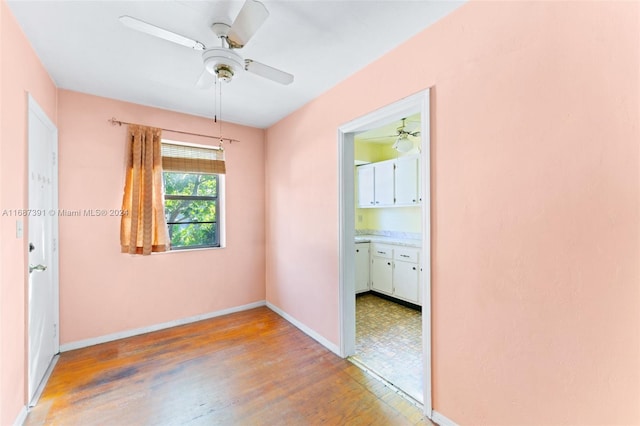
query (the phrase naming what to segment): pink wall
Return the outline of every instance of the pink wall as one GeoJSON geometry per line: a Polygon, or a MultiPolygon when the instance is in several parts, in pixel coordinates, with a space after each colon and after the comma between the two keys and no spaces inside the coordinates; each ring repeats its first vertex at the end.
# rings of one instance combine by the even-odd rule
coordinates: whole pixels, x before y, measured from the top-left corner
{"type": "MultiPolygon", "coordinates": [[[[640,424],[640,328],[640,271],[638,116],[640,112],[639,4],[620,2],[474,2],[464,7],[268,130],[266,151],[262,144],[264,131],[227,124],[228,135],[243,141],[228,147],[227,249],[132,258],[119,253],[117,218],[60,218],[61,344],[262,300],[265,296],[265,267],[267,299],[333,342],[338,343],[337,162],[336,129],[342,123],[422,89],[433,86],[433,212],[434,408],[460,424],[640,424]]],[[[0,208],[26,208],[26,91],[31,92],[60,130],[60,208],[118,208],[123,184],[124,128],[110,127],[105,120],[111,116],[152,125],[207,132],[212,128],[209,120],[67,91],[57,92],[4,3],[0,1],[0,113],[0,208]]],[[[25,240],[15,239],[15,220],[0,218],[0,424],[11,424],[25,402],[25,240]]]]}
{"type": "MultiPolygon", "coordinates": [[[[165,253],[148,256],[132,256],[119,253],[119,217],[60,217],[60,278],[61,344],[110,334],[265,300],[264,224],[264,130],[225,123],[223,136],[237,139],[242,142],[226,146],[226,217],[227,247],[223,249],[165,253]]],[[[106,120],[113,117],[126,121],[167,128],[207,134],[215,133],[212,120],[64,90],[59,91],[60,187],[59,205],[61,209],[119,209],[121,204],[124,180],[125,140],[126,127],[113,127],[106,120]]],[[[210,139],[189,137],[165,132],[163,138],[205,144],[216,143],[210,139]]]]}
{"type": "Polygon", "coordinates": [[[337,126],[426,87],[432,87],[433,370],[434,409],[460,424],[640,424],[640,298],[639,287],[640,231],[639,226],[640,2],[471,2],[267,130],[267,299],[334,343],[339,341],[338,283],[337,126]]]}
{"type": "MultiPolygon", "coordinates": [[[[0,171],[0,209],[27,209],[27,181],[26,177],[27,161],[27,93],[31,94],[55,124],[56,120],[56,87],[39,61],[8,8],[5,2],[0,1],[0,70],[1,74],[0,171]]],[[[16,217],[0,216],[0,315],[0,425],[12,424],[25,402],[26,355],[25,350],[25,310],[27,286],[26,267],[26,239],[16,239],[16,217]]],[[[25,220],[25,236],[27,224],[25,220]]]]}

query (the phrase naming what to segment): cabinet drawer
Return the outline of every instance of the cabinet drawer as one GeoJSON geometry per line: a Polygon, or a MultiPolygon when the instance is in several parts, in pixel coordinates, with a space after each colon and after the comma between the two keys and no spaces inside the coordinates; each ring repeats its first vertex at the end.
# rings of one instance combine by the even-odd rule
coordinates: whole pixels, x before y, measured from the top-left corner
{"type": "Polygon", "coordinates": [[[409,262],[418,263],[418,255],[419,251],[415,249],[402,247],[398,247],[394,249],[394,259],[409,262]]]}
{"type": "Polygon", "coordinates": [[[371,249],[371,255],[377,257],[392,259],[393,255],[393,248],[388,246],[377,245],[373,245],[371,249]]]}

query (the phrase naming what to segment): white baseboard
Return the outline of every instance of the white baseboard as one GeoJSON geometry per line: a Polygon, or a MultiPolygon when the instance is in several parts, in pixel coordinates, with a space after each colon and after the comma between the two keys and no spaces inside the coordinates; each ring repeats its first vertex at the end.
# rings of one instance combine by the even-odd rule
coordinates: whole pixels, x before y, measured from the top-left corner
{"type": "Polygon", "coordinates": [[[433,410],[431,420],[435,423],[440,426],[458,426],[457,423],[456,423],[442,414],[437,412],[438,411],[433,410]]]}
{"type": "Polygon", "coordinates": [[[26,420],[28,414],[28,410],[26,406],[23,406],[20,412],[16,418],[13,423],[13,426],[22,426],[26,420]]]}
{"type": "Polygon", "coordinates": [[[64,352],[91,346],[134,336],[160,330],[182,325],[212,318],[220,316],[265,306],[265,300],[252,303],[208,313],[149,326],[106,335],[60,345],[60,352],[64,352]]]}
{"type": "Polygon", "coordinates": [[[306,334],[318,342],[337,355],[341,357],[339,347],[322,336],[285,312],[278,307],[268,302],[265,303],[267,307],[275,312],[306,334]]]}

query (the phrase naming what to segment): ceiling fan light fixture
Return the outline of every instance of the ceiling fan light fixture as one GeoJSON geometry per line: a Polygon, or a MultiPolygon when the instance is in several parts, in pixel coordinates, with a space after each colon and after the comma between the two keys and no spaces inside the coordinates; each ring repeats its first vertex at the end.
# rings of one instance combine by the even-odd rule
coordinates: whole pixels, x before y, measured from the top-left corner
{"type": "Polygon", "coordinates": [[[208,72],[216,76],[221,80],[227,82],[231,80],[235,76],[244,71],[244,60],[236,53],[232,50],[223,48],[212,48],[203,52],[203,60],[205,68],[208,72]]]}
{"type": "Polygon", "coordinates": [[[409,140],[407,135],[403,134],[397,138],[397,139],[393,146],[394,149],[399,152],[405,153],[411,151],[414,147],[414,143],[410,140],[409,140]]]}
{"type": "Polygon", "coordinates": [[[217,77],[219,81],[227,82],[227,83],[231,81],[234,75],[234,73],[232,69],[224,65],[218,65],[215,69],[215,74],[217,77]]]}

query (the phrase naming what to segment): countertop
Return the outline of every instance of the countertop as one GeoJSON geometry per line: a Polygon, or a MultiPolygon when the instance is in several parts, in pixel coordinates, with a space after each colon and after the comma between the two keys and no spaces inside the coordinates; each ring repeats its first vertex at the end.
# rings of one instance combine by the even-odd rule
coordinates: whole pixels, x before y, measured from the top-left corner
{"type": "Polygon", "coordinates": [[[419,239],[405,238],[390,236],[374,235],[363,234],[355,236],[355,243],[364,242],[369,242],[384,243],[404,246],[411,247],[421,248],[422,241],[419,239]]]}

